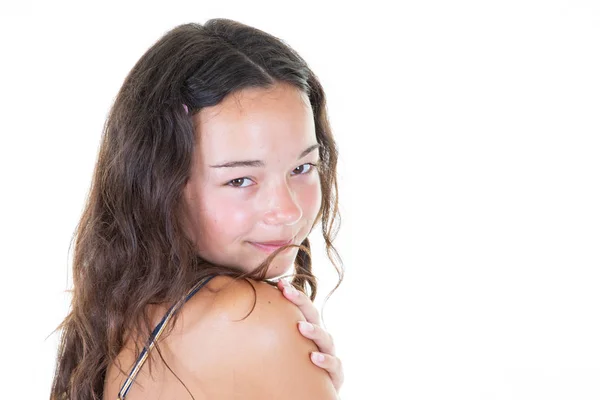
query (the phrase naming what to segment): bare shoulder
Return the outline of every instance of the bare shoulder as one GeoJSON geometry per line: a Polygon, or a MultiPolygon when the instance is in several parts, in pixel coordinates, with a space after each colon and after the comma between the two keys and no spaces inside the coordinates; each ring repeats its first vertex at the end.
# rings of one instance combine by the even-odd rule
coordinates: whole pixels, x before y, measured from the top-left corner
{"type": "MultiPolygon", "coordinates": [[[[162,357],[158,357],[155,348],[150,355],[153,364],[152,373],[148,369],[147,361],[142,367],[128,396],[128,400],[157,399],[167,392],[172,399],[189,398],[190,391],[197,400],[218,398],[241,399],[338,399],[330,378],[326,371],[314,365],[310,360],[310,352],[319,350],[315,343],[301,335],[297,328],[297,321],[306,320],[298,307],[288,301],[278,289],[266,283],[252,280],[235,280],[229,277],[217,276],[211,280],[192,297],[178,312],[178,319],[171,333],[159,341],[162,357]]],[[[115,398],[117,392],[127,377],[113,365],[107,373],[104,399],[115,398]]],[[[123,349],[117,361],[128,373],[137,356],[130,344],[123,349]]],[[[167,308],[157,308],[152,314],[156,323],[162,318],[167,308]]]]}
{"type": "Polygon", "coordinates": [[[224,396],[228,398],[261,399],[279,398],[294,399],[316,398],[323,399],[336,399],[336,392],[326,371],[314,365],[310,360],[310,352],[318,350],[315,343],[299,334],[296,321],[306,320],[298,307],[288,301],[278,289],[266,283],[252,280],[236,280],[226,277],[215,277],[206,287],[205,293],[182,308],[182,324],[178,329],[177,342],[171,339],[169,345],[176,353],[194,388],[195,392],[210,396],[224,396]]]}

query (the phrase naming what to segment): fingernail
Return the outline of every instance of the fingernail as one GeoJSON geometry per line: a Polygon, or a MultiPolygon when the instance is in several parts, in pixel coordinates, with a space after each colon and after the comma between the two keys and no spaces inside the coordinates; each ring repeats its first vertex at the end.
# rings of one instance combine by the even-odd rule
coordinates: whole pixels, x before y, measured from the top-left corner
{"type": "Polygon", "coordinates": [[[312,354],[312,358],[314,362],[320,363],[324,361],[324,355],[320,353],[316,352],[313,352],[312,354]]]}
{"type": "Polygon", "coordinates": [[[302,330],[307,331],[312,331],[314,330],[314,326],[313,325],[309,323],[304,321],[300,321],[300,326],[302,330]]]}
{"type": "Polygon", "coordinates": [[[296,296],[298,293],[296,289],[290,286],[288,286],[284,288],[285,293],[288,295],[292,296],[296,296]]]}

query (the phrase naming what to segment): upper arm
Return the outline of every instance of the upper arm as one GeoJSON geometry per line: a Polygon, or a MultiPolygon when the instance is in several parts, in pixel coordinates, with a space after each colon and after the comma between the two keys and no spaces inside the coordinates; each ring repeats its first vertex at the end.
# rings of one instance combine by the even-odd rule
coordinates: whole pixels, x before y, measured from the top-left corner
{"type": "Polygon", "coordinates": [[[310,362],[310,352],[319,350],[313,341],[302,336],[297,327],[297,321],[306,320],[298,307],[285,299],[279,290],[265,283],[250,281],[256,290],[256,303],[251,313],[254,302],[254,292],[247,281],[239,281],[218,295],[213,304],[212,311],[205,319],[201,336],[204,342],[196,348],[211,349],[200,354],[194,351],[189,354],[189,365],[195,365],[194,358],[203,357],[200,364],[205,367],[196,368],[193,373],[194,381],[200,391],[221,396],[227,394],[227,398],[260,399],[337,399],[336,391],[327,372],[310,362]]]}

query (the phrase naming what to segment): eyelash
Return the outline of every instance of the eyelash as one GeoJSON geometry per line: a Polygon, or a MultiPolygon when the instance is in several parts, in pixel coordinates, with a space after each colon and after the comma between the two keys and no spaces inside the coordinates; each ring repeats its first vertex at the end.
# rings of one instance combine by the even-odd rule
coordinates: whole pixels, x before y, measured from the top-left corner
{"type": "MultiPolygon", "coordinates": [[[[318,168],[318,165],[314,163],[307,163],[303,164],[296,168],[302,167],[306,165],[310,165],[311,167],[308,171],[303,173],[297,174],[298,175],[306,175],[310,173],[314,170],[318,168]]],[[[230,181],[225,185],[229,186],[242,189],[247,187],[249,186],[237,186],[231,185],[232,182],[240,180],[248,179],[250,178],[244,177],[240,178],[237,178],[230,181]]]]}

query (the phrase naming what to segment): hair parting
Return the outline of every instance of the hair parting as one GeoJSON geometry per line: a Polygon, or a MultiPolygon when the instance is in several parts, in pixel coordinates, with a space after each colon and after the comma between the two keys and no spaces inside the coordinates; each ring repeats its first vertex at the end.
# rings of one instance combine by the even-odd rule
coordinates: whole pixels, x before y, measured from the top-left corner
{"type": "MultiPolygon", "coordinates": [[[[61,333],[50,400],[102,400],[106,373],[128,341],[133,341],[136,353],[141,352],[153,328],[147,305],[177,305],[196,284],[211,275],[226,275],[238,280],[255,280],[277,285],[265,277],[273,257],[291,246],[300,247],[294,263],[292,284],[314,301],[317,293],[317,280],[312,271],[311,247],[307,237],[300,246],[288,245],[277,250],[255,269],[247,272],[208,262],[197,254],[195,244],[186,236],[183,223],[183,189],[190,176],[195,138],[193,116],[205,107],[216,105],[230,94],[251,87],[269,88],[278,83],[290,84],[307,95],[313,112],[317,141],[320,146],[318,170],[322,195],[321,205],[314,224],[320,223],[328,257],[338,273],[339,281],[326,299],[339,287],[343,278],[342,262],[333,244],[339,228],[337,169],[338,151],[329,122],[324,91],[317,77],[299,55],[281,39],[260,30],[229,19],[209,19],[204,24],[190,23],[180,25],[167,32],[143,54],[127,75],[107,116],[84,209],[71,240],[74,245],[72,266],[73,288],[69,313],[57,328],[61,333]]],[[[171,332],[178,317],[176,312],[165,328],[163,337],[171,332]]],[[[156,345],[161,360],[166,363],[162,354],[156,345]]],[[[126,375],[121,365],[116,366],[126,375]]]]}

